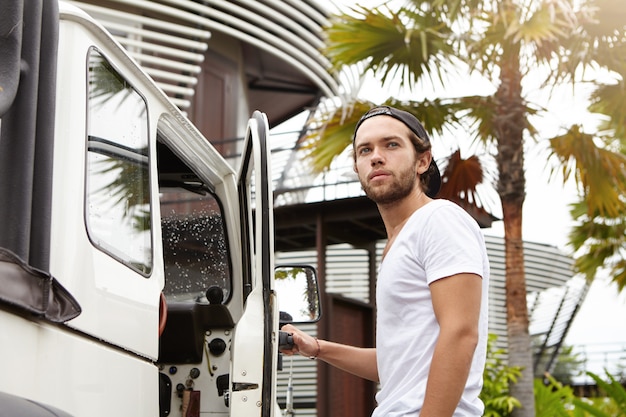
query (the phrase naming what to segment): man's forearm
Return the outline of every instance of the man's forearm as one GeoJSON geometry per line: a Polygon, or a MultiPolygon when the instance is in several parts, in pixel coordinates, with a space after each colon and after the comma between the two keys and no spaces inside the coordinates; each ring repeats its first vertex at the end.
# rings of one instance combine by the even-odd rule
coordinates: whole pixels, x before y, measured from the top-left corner
{"type": "Polygon", "coordinates": [[[360,348],[336,343],[323,340],[319,340],[320,347],[320,351],[317,358],[335,367],[365,379],[378,382],[379,378],[377,369],[376,352],[376,348],[360,348]]]}

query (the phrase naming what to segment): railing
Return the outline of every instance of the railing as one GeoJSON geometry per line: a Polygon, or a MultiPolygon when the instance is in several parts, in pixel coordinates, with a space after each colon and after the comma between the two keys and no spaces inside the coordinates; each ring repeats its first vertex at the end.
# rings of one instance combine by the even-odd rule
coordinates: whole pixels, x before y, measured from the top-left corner
{"type": "MultiPolygon", "coordinates": [[[[353,168],[352,161],[349,156],[349,150],[334,163],[329,171],[317,174],[313,172],[309,162],[306,158],[306,151],[300,148],[298,141],[300,134],[298,123],[304,121],[297,121],[287,122],[287,126],[279,126],[270,132],[270,142],[275,206],[336,200],[335,199],[355,197],[364,195],[353,168]]],[[[211,142],[220,149],[241,149],[243,138],[235,138],[211,142]]],[[[223,156],[235,170],[238,169],[241,154],[237,151],[223,156]]]]}
{"type": "MultiPolygon", "coordinates": [[[[573,346],[572,352],[581,362],[580,369],[591,372],[599,376],[602,380],[607,380],[605,370],[618,380],[622,382],[626,380],[626,344],[622,343],[601,343],[595,344],[591,343],[589,344],[573,346]]],[[[574,378],[575,385],[591,385],[595,384],[592,378],[584,374],[574,378]]]]}

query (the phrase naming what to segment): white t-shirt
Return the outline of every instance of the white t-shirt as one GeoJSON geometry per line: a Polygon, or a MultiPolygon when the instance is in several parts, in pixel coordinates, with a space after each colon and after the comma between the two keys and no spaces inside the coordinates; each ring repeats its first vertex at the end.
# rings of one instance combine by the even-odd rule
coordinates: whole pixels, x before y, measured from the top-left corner
{"type": "Polygon", "coordinates": [[[377,306],[377,331],[376,340],[378,369],[381,389],[376,397],[378,405],[371,417],[417,417],[423,404],[429,369],[439,331],[439,327],[433,310],[429,284],[439,279],[461,273],[472,273],[482,276],[482,297],[479,328],[479,340],[463,395],[455,412],[454,417],[474,417],[483,415],[484,405],[478,398],[481,390],[488,334],[488,301],[489,267],[483,236],[476,221],[457,205],[445,200],[434,200],[414,212],[396,238],[386,255],[379,269],[376,294],[377,306]]]}

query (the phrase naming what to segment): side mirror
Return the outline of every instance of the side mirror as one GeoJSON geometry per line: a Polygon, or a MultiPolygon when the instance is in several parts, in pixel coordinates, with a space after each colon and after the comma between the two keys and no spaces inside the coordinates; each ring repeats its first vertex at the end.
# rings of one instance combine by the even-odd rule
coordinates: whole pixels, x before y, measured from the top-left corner
{"type": "Polygon", "coordinates": [[[280,265],[275,268],[275,290],[277,294],[281,325],[288,323],[312,323],[318,321],[321,316],[321,310],[320,297],[318,283],[315,268],[305,265],[280,265]]]}

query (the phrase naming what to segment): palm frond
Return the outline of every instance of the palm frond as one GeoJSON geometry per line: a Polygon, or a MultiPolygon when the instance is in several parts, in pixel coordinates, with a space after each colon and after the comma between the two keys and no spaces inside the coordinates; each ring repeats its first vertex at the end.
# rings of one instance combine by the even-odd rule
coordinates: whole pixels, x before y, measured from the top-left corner
{"type": "Polygon", "coordinates": [[[583,10],[588,18],[583,21],[583,27],[589,36],[595,40],[602,39],[611,39],[622,35],[626,26],[626,10],[622,0],[595,0],[590,4],[591,8],[583,10]]]}
{"type": "Polygon", "coordinates": [[[546,386],[540,378],[534,379],[535,407],[536,415],[540,416],[563,417],[569,417],[570,415],[566,410],[565,404],[575,397],[570,386],[564,386],[551,376],[546,375],[550,383],[546,386]]]}
{"type": "Polygon", "coordinates": [[[605,373],[610,381],[604,381],[597,375],[591,372],[586,373],[595,381],[597,386],[615,403],[618,414],[609,414],[599,407],[595,407],[584,400],[576,397],[572,400],[574,404],[584,410],[592,416],[599,417],[624,416],[626,415],[626,390],[618,380],[607,372],[605,373]]]}
{"type": "Polygon", "coordinates": [[[342,14],[331,19],[331,24],[325,29],[326,45],[324,52],[336,70],[344,66],[363,63],[365,71],[369,70],[378,75],[383,83],[392,78],[400,80],[402,85],[415,83],[422,78],[438,74],[439,78],[447,60],[444,56],[454,54],[449,39],[451,30],[437,18],[437,14],[403,8],[398,11],[393,11],[384,6],[371,9],[356,5],[351,14],[342,14]]]}
{"type": "Polygon", "coordinates": [[[574,81],[574,77],[578,70],[586,71],[595,64],[621,74],[626,73],[626,64],[623,58],[626,53],[626,45],[624,35],[626,28],[626,18],[622,0],[595,0],[591,2],[583,2],[581,6],[575,13],[576,26],[570,31],[559,37],[560,48],[555,50],[554,57],[558,60],[552,72],[553,81],[574,81]]]}
{"type": "Polygon", "coordinates": [[[608,270],[613,282],[617,284],[619,292],[623,290],[626,285],[626,203],[619,215],[613,218],[604,217],[597,214],[589,215],[588,203],[584,200],[572,205],[571,210],[572,217],[578,220],[578,224],[572,228],[569,237],[570,243],[578,254],[575,263],[576,270],[584,275],[590,281],[595,277],[598,269],[604,268],[608,270]]]}
{"type": "Polygon", "coordinates": [[[564,18],[560,13],[556,13],[553,7],[540,7],[534,11],[527,20],[519,24],[511,34],[516,42],[524,42],[528,44],[536,44],[540,46],[545,42],[553,42],[566,35],[572,29],[572,22],[564,18]]]}
{"type": "Polygon", "coordinates": [[[487,176],[482,163],[478,155],[472,155],[467,159],[462,158],[460,150],[457,150],[445,159],[445,168],[442,174],[442,187],[437,197],[450,200],[455,202],[462,207],[475,218],[482,227],[491,227],[492,222],[499,219],[489,212],[478,188],[481,184],[485,184],[487,176]]]}
{"type": "Polygon", "coordinates": [[[626,85],[623,79],[616,84],[599,86],[592,94],[590,98],[591,102],[589,106],[589,110],[609,117],[599,125],[601,130],[610,131],[614,137],[623,139],[626,138],[626,85]]]}
{"type": "Polygon", "coordinates": [[[460,105],[465,108],[466,114],[467,117],[474,121],[473,125],[476,137],[484,143],[488,143],[493,139],[495,128],[494,119],[497,113],[496,110],[495,96],[468,96],[460,99],[460,105]]]}
{"type": "Polygon", "coordinates": [[[462,104],[454,99],[441,99],[437,98],[432,100],[426,99],[418,101],[413,101],[399,100],[391,98],[384,103],[385,104],[412,113],[424,126],[426,130],[431,136],[435,133],[442,135],[445,127],[461,126],[461,121],[457,114],[462,108],[462,104]]]}
{"type": "Polygon", "coordinates": [[[563,178],[567,179],[573,174],[578,183],[582,185],[582,190],[589,204],[589,214],[595,213],[609,217],[616,217],[624,205],[621,196],[626,195],[626,155],[600,147],[596,143],[597,137],[584,133],[579,126],[573,126],[564,134],[550,139],[551,153],[561,161],[563,172],[563,178]]]}
{"type": "Polygon", "coordinates": [[[310,162],[312,170],[318,173],[329,169],[331,164],[335,158],[351,145],[354,129],[361,116],[374,105],[366,101],[356,101],[339,108],[321,108],[307,123],[308,132],[302,141],[301,147],[306,153],[306,159],[310,162]]]}
{"type": "Polygon", "coordinates": [[[448,199],[457,198],[461,200],[465,200],[472,199],[476,194],[477,186],[483,182],[483,170],[479,159],[475,154],[466,159],[462,159],[460,150],[455,150],[447,159],[447,163],[442,175],[442,189],[439,196],[448,199]],[[458,195],[462,197],[455,197],[458,195]]]}

